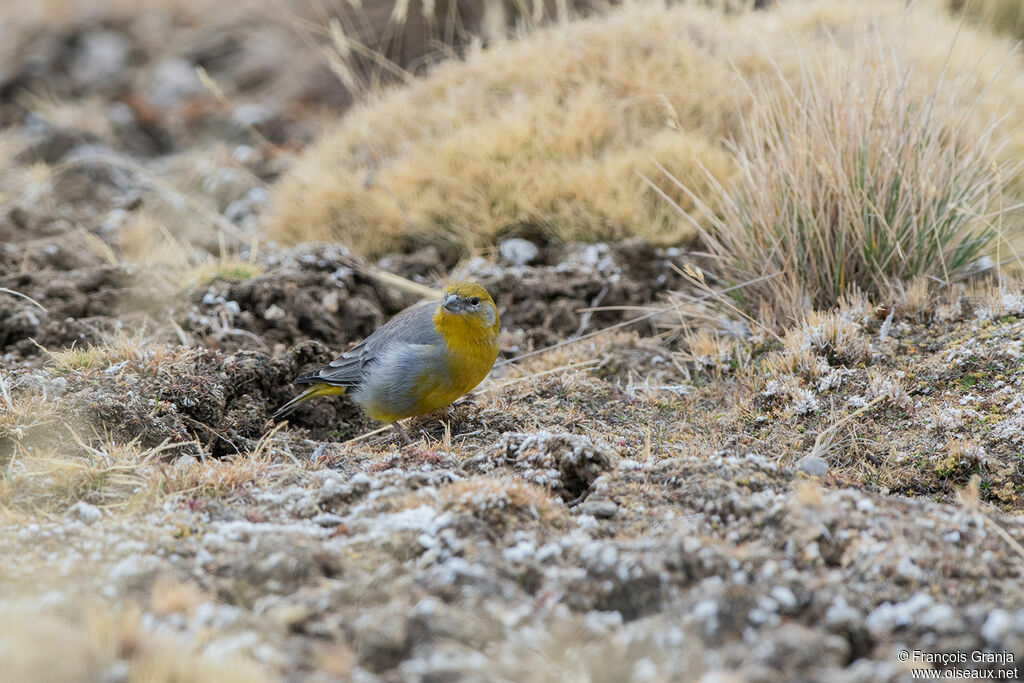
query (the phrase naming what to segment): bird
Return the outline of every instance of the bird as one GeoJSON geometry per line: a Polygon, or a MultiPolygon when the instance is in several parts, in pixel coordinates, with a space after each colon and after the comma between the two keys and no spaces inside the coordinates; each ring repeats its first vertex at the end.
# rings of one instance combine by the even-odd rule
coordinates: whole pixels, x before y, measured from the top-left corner
{"type": "Polygon", "coordinates": [[[413,442],[398,421],[427,413],[447,406],[476,387],[490,372],[497,358],[499,346],[500,320],[496,305],[485,287],[473,282],[462,281],[448,284],[440,302],[429,302],[406,309],[329,364],[294,379],[295,384],[310,384],[309,388],[281,407],[271,418],[275,422],[287,416],[301,404],[316,397],[331,395],[346,395],[372,419],[390,424],[407,446],[413,442]]]}

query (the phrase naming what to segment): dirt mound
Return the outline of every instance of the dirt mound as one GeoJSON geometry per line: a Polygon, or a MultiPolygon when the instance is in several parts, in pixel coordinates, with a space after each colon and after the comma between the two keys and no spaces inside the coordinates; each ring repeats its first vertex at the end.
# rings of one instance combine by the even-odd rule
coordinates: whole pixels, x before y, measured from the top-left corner
{"type": "Polygon", "coordinates": [[[308,339],[328,344],[340,353],[349,342],[361,340],[391,316],[416,301],[415,297],[388,290],[352,269],[352,261],[344,246],[318,245],[283,251],[267,259],[264,272],[242,281],[222,280],[190,292],[191,306],[179,320],[186,330],[197,333],[207,344],[222,348],[253,348],[279,351],[308,339]]]}
{"type": "Polygon", "coordinates": [[[581,498],[597,478],[604,472],[613,468],[618,458],[607,445],[593,442],[590,438],[569,433],[554,434],[547,432],[529,434],[512,432],[503,434],[498,453],[478,456],[467,463],[467,470],[491,473],[495,470],[507,467],[532,483],[548,488],[568,502],[581,498]]]}
{"type": "MultiPolygon", "coordinates": [[[[61,428],[55,429],[44,423],[29,433],[6,436],[12,439],[38,447],[73,442],[76,437],[91,440],[90,435],[104,435],[135,444],[144,449],[167,444],[181,444],[173,453],[217,456],[250,453],[270,427],[269,416],[293,395],[291,380],[299,373],[333,359],[333,354],[325,345],[311,341],[295,346],[289,354],[271,355],[245,350],[229,354],[207,349],[185,350],[156,345],[143,349],[101,347],[58,355],[57,366],[45,370],[23,371],[10,376],[16,398],[26,393],[54,393],[53,387],[59,386],[61,428]]],[[[323,400],[301,414],[302,434],[315,438],[347,438],[367,428],[368,422],[353,405],[342,400],[323,400]]]]}
{"type": "MultiPolygon", "coordinates": [[[[315,245],[283,250],[266,262],[265,272],[243,281],[222,281],[191,291],[192,308],[177,318],[184,329],[197,334],[209,345],[227,349],[244,348],[278,350],[306,339],[318,340],[341,352],[348,343],[362,339],[390,317],[417,301],[415,297],[385,286],[353,268],[353,259],[345,248],[332,245],[315,245]]],[[[517,266],[501,265],[479,259],[456,269],[451,278],[477,280],[491,292],[499,308],[510,351],[532,350],[571,336],[636,317],[636,311],[613,308],[656,302],[658,295],[683,284],[670,265],[683,263],[681,251],[657,249],[638,239],[615,244],[569,244],[553,250],[544,263],[517,266]],[[582,310],[592,306],[607,306],[613,309],[589,313],[582,310]]],[[[399,274],[439,287],[440,283],[430,270],[443,268],[436,250],[431,247],[411,255],[388,257],[380,262],[399,274]]]]}
{"type": "Polygon", "coordinates": [[[98,341],[118,326],[117,313],[118,299],[130,285],[132,278],[131,270],[118,266],[100,266],[60,272],[59,276],[51,271],[17,273],[0,276],[0,287],[16,291],[30,297],[44,307],[45,311],[28,301],[5,294],[0,310],[0,350],[26,356],[37,355],[39,346],[56,349],[74,344],[85,344],[98,341]]]}
{"type": "MultiPolygon", "coordinates": [[[[476,258],[455,271],[458,277],[477,280],[492,293],[501,313],[503,328],[509,332],[522,350],[531,350],[555,343],[559,340],[638,317],[635,307],[655,303],[659,295],[683,286],[682,279],[672,267],[682,265],[686,255],[682,250],[656,248],[642,239],[635,238],[616,243],[583,244],[573,243],[540,250],[546,254],[538,263],[529,265],[496,264],[476,258]],[[592,307],[606,307],[611,310],[583,312],[592,307]]],[[[651,330],[650,324],[636,328],[651,330]]]]}

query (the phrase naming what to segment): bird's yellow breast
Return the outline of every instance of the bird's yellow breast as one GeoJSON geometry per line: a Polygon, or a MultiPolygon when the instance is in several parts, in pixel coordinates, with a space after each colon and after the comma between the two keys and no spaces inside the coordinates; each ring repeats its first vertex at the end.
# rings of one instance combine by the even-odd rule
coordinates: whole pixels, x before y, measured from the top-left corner
{"type": "Polygon", "coordinates": [[[367,415],[376,420],[390,422],[431,412],[447,406],[477,386],[489,373],[498,355],[499,325],[495,308],[486,316],[449,313],[440,308],[432,319],[443,343],[437,347],[423,348],[416,351],[419,361],[406,364],[408,375],[388,392],[369,391],[361,404],[367,415]]]}

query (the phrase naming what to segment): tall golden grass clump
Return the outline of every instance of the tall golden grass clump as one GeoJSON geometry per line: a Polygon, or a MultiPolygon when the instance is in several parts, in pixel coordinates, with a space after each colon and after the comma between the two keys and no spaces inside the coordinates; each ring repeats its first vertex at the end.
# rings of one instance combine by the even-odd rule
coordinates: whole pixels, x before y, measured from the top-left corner
{"type": "MultiPolygon", "coordinates": [[[[936,6],[907,9],[903,3],[877,0],[778,3],[771,10],[733,13],[690,5],[629,4],[604,16],[561,24],[439,66],[426,77],[380,95],[349,112],[336,127],[302,157],[278,185],[267,231],[278,241],[334,240],[371,257],[425,242],[474,249],[508,234],[541,234],[555,239],[607,240],[638,234],[663,244],[693,237],[691,225],[672,219],[666,202],[640,178],[645,174],[687,211],[697,207],[692,198],[654,171],[656,161],[706,203],[717,197],[716,183],[730,178],[737,168],[723,141],[740,134],[740,122],[751,108],[750,80],[774,73],[779,88],[800,82],[803,65],[795,45],[806,55],[836,51],[854,59],[851,49],[873,25],[918,79],[933,79],[944,69],[956,75],[975,68],[975,80],[987,83],[1005,58],[987,33],[965,26],[936,6]],[[948,52],[959,31],[956,51],[948,52]]],[[[973,118],[988,116],[1017,83],[1005,75],[974,109],[973,118]]],[[[890,126],[894,123],[875,117],[874,125],[890,126]]],[[[1016,145],[1024,153],[1024,137],[1016,145]]]]}
{"type": "Polygon", "coordinates": [[[772,272],[778,275],[735,292],[749,314],[772,327],[782,328],[802,318],[807,311],[834,308],[851,288],[872,295],[885,294],[890,286],[924,277],[943,282],[988,251],[998,237],[1008,241],[1006,182],[1021,165],[1001,160],[1007,140],[997,118],[984,125],[976,118],[978,78],[992,80],[992,75],[920,74],[901,59],[889,38],[872,31],[851,48],[803,53],[800,79],[792,86],[776,74],[751,84],[758,103],[746,119],[734,150],[740,171],[734,183],[717,186],[711,198],[688,193],[701,207],[698,220],[683,212],[700,231],[707,249],[717,258],[720,271],[730,283],[744,282],[772,272]]]}
{"type": "Polygon", "coordinates": [[[970,19],[988,27],[997,32],[1024,39],[1024,3],[1020,0],[947,0],[947,8],[954,13],[962,13],[970,19]]]}
{"type": "Polygon", "coordinates": [[[274,210],[268,225],[271,238],[284,242],[333,239],[371,256],[425,242],[473,249],[508,233],[544,234],[563,239],[612,239],[638,233],[661,240],[678,240],[693,233],[672,220],[667,206],[642,184],[639,173],[653,171],[655,158],[689,183],[703,184],[699,164],[725,179],[731,170],[727,156],[716,140],[736,126],[738,90],[728,85],[734,78],[729,55],[742,62],[755,37],[735,19],[705,8],[633,6],[604,17],[558,25],[439,66],[425,78],[378,96],[347,114],[336,128],[306,153],[278,185],[274,210]]]}

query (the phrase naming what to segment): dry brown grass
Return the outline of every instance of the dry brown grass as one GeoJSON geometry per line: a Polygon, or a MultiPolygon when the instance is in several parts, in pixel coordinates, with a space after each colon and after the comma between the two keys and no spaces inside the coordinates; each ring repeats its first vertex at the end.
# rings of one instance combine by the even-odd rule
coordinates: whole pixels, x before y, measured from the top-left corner
{"type": "Polygon", "coordinates": [[[947,0],[946,4],[949,10],[954,13],[961,13],[971,20],[981,23],[997,32],[1024,39],[1024,4],[1017,0],[947,0]]]}
{"type": "Polygon", "coordinates": [[[660,241],[679,240],[692,232],[672,226],[667,207],[642,183],[638,174],[653,171],[655,159],[699,185],[698,164],[725,178],[731,169],[717,138],[735,126],[737,89],[728,86],[734,79],[727,55],[742,64],[754,52],[752,26],[703,8],[638,6],[602,18],[545,29],[521,41],[500,44],[460,62],[443,64],[427,77],[352,110],[336,128],[305,156],[279,185],[268,232],[285,243],[332,238],[371,256],[425,241],[467,248],[482,246],[507,233],[544,233],[560,239],[609,239],[639,233],[660,241]]]}
{"type": "MultiPolygon", "coordinates": [[[[18,390],[9,374],[0,378],[0,521],[14,521],[63,514],[79,500],[115,512],[143,510],[173,494],[224,499],[243,494],[255,481],[270,481],[283,469],[279,458],[272,457],[267,447],[275,432],[271,431],[245,456],[203,461],[194,457],[179,459],[180,454],[197,450],[198,444],[192,442],[164,443],[149,447],[117,431],[117,425],[110,425],[110,430],[84,423],[69,397],[48,395],[45,391],[18,390]]],[[[140,336],[112,338],[108,343],[50,352],[50,366],[55,376],[76,374],[82,382],[94,381],[101,386],[106,369],[125,362],[136,375],[172,378],[194,371],[194,351],[172,346],[148,343],[140,336]]]]}
{"type": "Polygon", "coordinates": [[[203,656],[195,646],[147,631],[142,624],[142,611],[136,606],[129,606],[119,612],[85,602],[72,608],[57,610],[6,604],[0,612],[0,655],[4,662],[4,678],[13,681],[67,681],[122,680],[140,683],[198,683],[206,681],[224,683],[272,680],[264,669],[250,660],[234,657],[215,659],[203,656]]]}
{"type": "Polygon", "coordinates": [[[212,599],[208,592],[203,590],[193,581],[182,581],[166,576],[161,576],[156,579],[151,587],[148,605],[150,611],[159,616],[163,616],[174,613],[192,613],[200,605],[212,599]]]}
{"type": "MultiPolygon", "coordinates": [[[[510,233],[543,234],[559,239],[609,239],[638,234],[662,243],[692,237],[692,227],[668,220],[666,203],[640,181],[658,161],[701,199],[715,196],[713,179],[727,179],[735,169],[720,141],[739,133],[741,118],[751,107],[750,80],[771,73],[782,89],[799,82],[808,55],[835,53],[852,61],[858,41],[875,24],[915,77],[935,80],[946,65],[950,79],[964,78],[965,105],[996,75],[1010,48],[983,32],[965,26],[950,55],[959,24],[932,6],[906,10],[897,2],[821,3],[782,3],[774,10],[734,15],[692,6],[628,5],[606,16],[542,30],[518,42],[506,43],[437,68],[431,75],[356,108],[300,160],[278,186],[267,230],[282,243],[329,238],[372,256],[427,241],[472,250],[510,233]],[[803,57],[791,48],[801,44],[803,57]]],[[[1019,97],[1023,69],[1015,60],[977,103],[972,120],[987,120],[1005,99],[1019,97]]],[[[689,197],[658,174],[654,181],[686,210],[695,206],[689,197]]],[[[1016,132],[1009,149],[1024,152],[1024,136],[1016,132]]]]}
{"type": "MultiPolygon", "coordinates": [[[[0,521],[12,522],[63,514],[80,500],[114,513],[129,513],[147,509],[173,495],[226,500],[242,496],[256,483],[267,483],[279,476],[293,476],[294,468],[266,452],[266,440],[251,453],[222,459],[175,458],[180,449],[194,444],[169,443],[145,449],[136,441],[126,441],[109,434],[93,434],[87,438],[66,426],[59,406],[48,406],[48,421],[30,425],[0,426],[0,443],[6,441],[13,447],[3,460],[4,476],[0,480],[0,521]],[[52,431],[44,443],[38,432],[45,428],[52,431]],[[20,432],[26,438],[15,440],[20,432]]],[[[35,403],[27,402],[18,405],[22,414],[34,409],[35,403]]]]}
{"type": "MultiPolygon", "coordinates": [[[[1008,195],[1007,180],[1020,171],[1020,159],[1008,163],[1003,155],[1008,141],[998,120],[982,124],[974,115],[986,87],[1001,85],[998,72],[966,67],[952,35],[939,40],[950,53],[950,67],[934,74],[900,52],[900,37],[889,28],[867,31],[847,47],[799,49],[800,77],[793,85],[780,73],[752,83],[758,104],[745,120],[735,149],[740,171],[734,184],[718,186],[709,200],[696,189],[688,194],[701,208],[698,221],[685,211],[680,211],[698,230],[729,284],[747,281],[768,272],[779,275],[734,293],[745,311],[776,330],[812,311],[832,308],[852,289],[883,298],[905,283],[926,276],[945,283],[992,247],[993,243],[1012,244],[1020,231],[1007,220],[1006,206],[1017,201],[1008,195]]],[[[1020,60],[1007,56],[1010,70],[1021,74],[1020,60]]]]}

